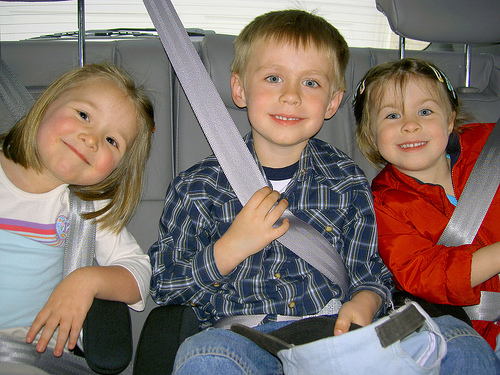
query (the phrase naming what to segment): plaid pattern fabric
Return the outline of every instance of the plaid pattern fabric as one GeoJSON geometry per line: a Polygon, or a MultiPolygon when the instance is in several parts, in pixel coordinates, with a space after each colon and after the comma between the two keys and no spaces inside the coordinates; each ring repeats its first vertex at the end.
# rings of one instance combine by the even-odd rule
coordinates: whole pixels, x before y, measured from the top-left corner
{"type": "MultiPolygon", "coordinates": [[[[315,314],[333,298],[345,300],[358,290],[369,289],[379,293],[386,302],[383,310],[390,303],[391,275],[379,257],[377,251],[377,233],[371,193],[366,177],[353,161],[340,151],[318,139],[311,139],[301,155],[298,169],[282,195],[289,203],[288,209],[298,217],[311,225],[332,243],[334,249],[340,253],[348,271],[350,282],[349,296],[343,296],[338,286],[278,242],[274,241],[258,253],[244,260],[229,275],[221,276],[214,260],[213,245],[226,231],[242,208],[215,157],[211,156],[179,175],[169,187],[166,196],[164,211],[160,220],[159,239],[150,249],[153,272],[151,291],[154,300],[160,304],[189,304],[194,307],[203,327],[211,324],[219,317],[246,314],[267,314],[270,322],[276,314],[300,316],[315,314]]],[[[246,135],[245,140],[253,153],[252,135],[246,135]]]]}

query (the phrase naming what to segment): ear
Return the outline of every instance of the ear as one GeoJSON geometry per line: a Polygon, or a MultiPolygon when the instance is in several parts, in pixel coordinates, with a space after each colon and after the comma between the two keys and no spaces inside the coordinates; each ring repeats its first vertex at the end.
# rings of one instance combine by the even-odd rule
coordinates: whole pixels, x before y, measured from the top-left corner
{"type": "Polygon", "coordinates": [[[450,135],[453,131],[455,124],[456,117],[456,113],[457,112],[453,111],[450,116],[449,121],[448,128],[448,132],[450,135]]]}
{"type": "Polygon", "coordinates": [[[243,81],[240,76],[240,75],[236,73],[232,73],[231,76],[231,86],[232,98],[234,102],[239,108],[243,108],[246,107],[246,103],[245,96],[243,81]]]}
{"type": "Polygon", "coordinates": [[[344,93],[343,91],[338,91],[333,93],[332,97],[326,111],[325,115],[325,119],[330,119],[337,111],[341,103],[344,93]]]}

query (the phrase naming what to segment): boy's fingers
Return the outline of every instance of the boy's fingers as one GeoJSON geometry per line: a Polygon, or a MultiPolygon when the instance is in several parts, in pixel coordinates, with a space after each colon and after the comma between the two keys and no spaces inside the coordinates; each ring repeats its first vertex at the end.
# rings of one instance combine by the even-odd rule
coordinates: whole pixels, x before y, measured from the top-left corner
{"type": "Polygon", "coordinates": [[[272,193],[272,189],[271,188],[266,186],[266,187],[260,189],[255,192],[249,200],[246,205],[247,206],[255,208],[258,207],[267,196],[272,193]]]}
{"type": "Polygon", "coordinates": [[[280,197],[280,193],[276,191],[271,190],[263,200],[260,206],[265,212],[268,212],[273,208],[280,197]]]}
{"type": "Polygon", "coordinates": [[[350,323],[348,320],[340,318],[337,318],[337,320],[334,329],[334,335],[337,336],[349,331],[350,323]]]}
{"type": "Polygon", "coordinates": [[[289,228],[290,226],[289,221],[288,219],[284,219],[282,223],[277,227],[273,230],[275,230],[276,238],[278,238],[285,234],[289,228]]]}
{"type": "Polygon", "coordinates": [[[271,211],[269,211],[268,215],[268,219],[273,222],[271,224],[275,224],[282,215],[288,206],[288,202],[286,199],[282,199],[271,211]]]}

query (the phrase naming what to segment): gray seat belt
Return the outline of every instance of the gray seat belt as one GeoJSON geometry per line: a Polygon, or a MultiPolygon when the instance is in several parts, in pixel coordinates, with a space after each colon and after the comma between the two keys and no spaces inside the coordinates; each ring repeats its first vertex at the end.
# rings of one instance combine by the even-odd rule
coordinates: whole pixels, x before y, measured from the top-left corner
{"type": "Polygon", "coordinates": [[[34,99],[25,87],[19,80],[17,76],[10,69],[0,57],[0,97],[4,102],[7,108],[13,117],[16,123],[28,113],[34,103],[34,99]]]}
{"type": "Polygon", "coordinates": [[[94,206],[93,201],[85,201],[76,196],[71,190],[69,196],[70,207],[68,220],[70,225],[66,235],[66,239],[64,248],[63,279],[76,269],[82,267],[91,266],[93,263],[95,251],[96,225],[94,219],[84,220],[80,214],[94,211],[94,206]]]}
{"type": "Polygon", "coordinates": [[[500,147],[496,146],[500,143],[500,119],[492,131],[485,144],[468,179],[468,180],[450,220],[447,225],[440,238],[437,244],[449,246],[458,246],[464,244],[471,244],[477,233],[487,212],[500,183],[500,147]]]}
{"type": "MultiPolygon", "coordinates": [[[[487,212],[500,183],[500,139],[500,119],[499,119],[487,140],[475,164],[450,220],[440,238],[437,244],[448,246],[458,246],[464,244],[471,244],[475,237],[487,212]]],[[[464,309],[471,320],[500,321],[500,293],[482,291],[480,304],[470,306],[465,306],[464,309]]]]}
{"type": "MultiPolygon", "coordinates": [[[[144,0],[145,5],[154,24],[171,63],[197,117],[207,139],[227,178],[243,206],[257,190],[267,185],[265,180],[236,127],[187,34],[170,0],[144,0]]],[[[326,239],[310,225],[295,217],[290,211],[286,210],[283,217],[290,221],[290,229],[278,241],[298,255],[340,287],[344,295],[347,295],[349,283],[346,270],[340,255],[326,239]]]]}

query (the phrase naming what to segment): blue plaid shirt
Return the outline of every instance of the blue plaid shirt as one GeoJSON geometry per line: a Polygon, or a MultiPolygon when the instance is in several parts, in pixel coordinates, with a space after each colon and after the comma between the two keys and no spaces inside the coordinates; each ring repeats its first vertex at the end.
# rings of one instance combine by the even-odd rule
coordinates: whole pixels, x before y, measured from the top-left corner
{"type": "MultiPolygon", "coordinates": [[[[246,259],[227,275],[221,275],[214,260],[213,245],[227,230],[242,207],[215,157],[211,156],[176,177],[167,190],[164,210],[160,220],[159,239],[149,250],[152,264],[151,294],[157,304],[191,304],[204,328],[223,316],[258,314],[268,314],[270,322],[276,314],[299,316],[316,314],[333,298],[345,300],[359,290],[368,289],[380,294],[384,300],[383,311],[391,303],[390,291],[392,287],[391,275],[377,253],[377,235],[371,190],[364,174],[354,162],[339,150],[313,137],[308,143],[301,155],[298,169],[281,197],[288,199],[288,209],[299,218],[312,226],[330,241],[345,263],[350,281],[348,296],[343,295],[338,286],[278,242],[274,241],[258,253],[246,259]]],[[[253,142],[250,134],[244,138],[253,153],[253,142]]]]}

